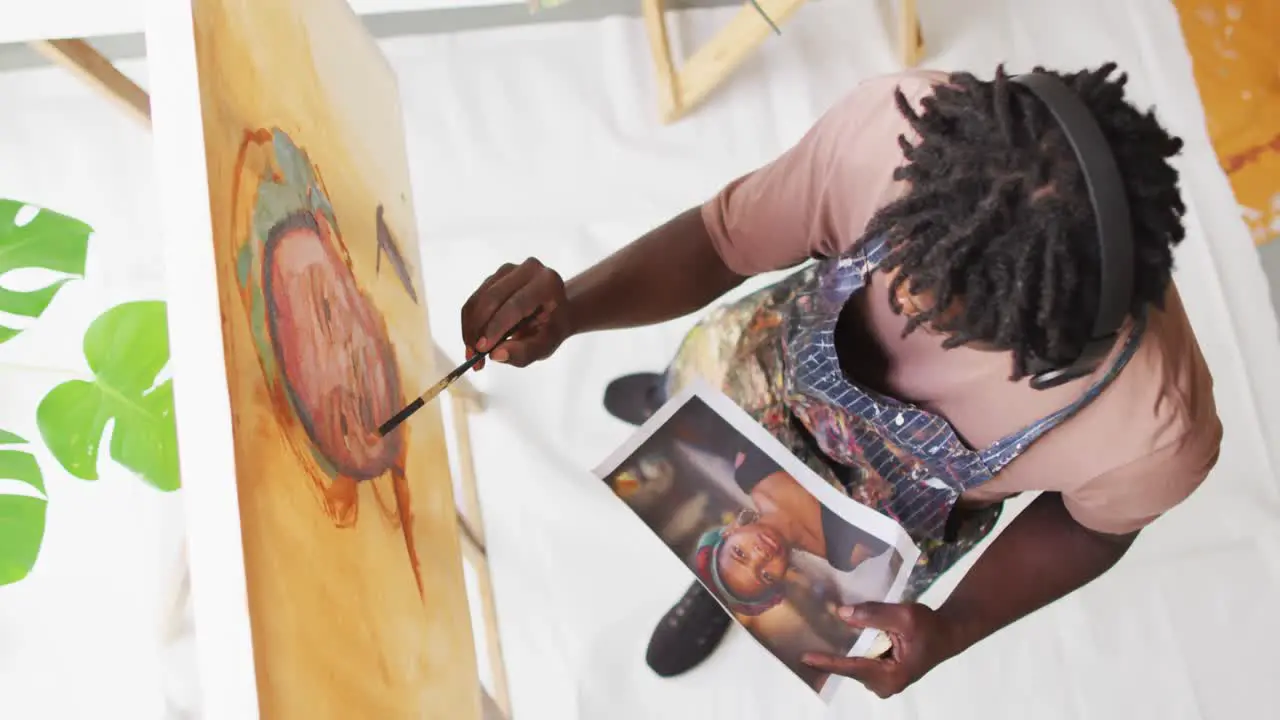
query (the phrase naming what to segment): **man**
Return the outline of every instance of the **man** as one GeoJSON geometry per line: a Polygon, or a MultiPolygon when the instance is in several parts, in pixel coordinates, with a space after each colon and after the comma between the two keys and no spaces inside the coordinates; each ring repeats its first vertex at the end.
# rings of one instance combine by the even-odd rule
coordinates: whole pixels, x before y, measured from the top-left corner
{"type": "MultiPolygon", "coordinates": [[[[662,322],[703,308],[750,276],[816,260],[773,286],[710,312],[686,338],[666,374],[621,378],[606,390],[606,408],[635,423],[693,375],[710,379],[827,480],[903,524],[923,552],[901,605],[863,603],[843,613],[850,624],[886,631],[893,649],[876,659],[806,658],[815,669],[851,676],[882,697],[892,696],[990,634],[1092,581],[1119,561],[1139,531],[1188,496],[1215,465],[1221,434],[1209,374],[1171,279],[1172,249],[1184,236],[1177,172],[1167,163],[1182,143],[1124,99],[1125,78],[1109,63],[1093,71],[1054,73],[1090,110],[1114,153],[1130,208],[1134,256],[1130,318],[1097,372],[1049,389],[1034,389],[1028,377],[1038,362],[1070,362],[1090,337],[1101,284],[1096,221],[1076,155],[1059,125],[1040,101],[997,69],[994,79],[920,71],[866,80],[820,119],[798,144],[770,164],[734,181],[704,206],[685,212],[567,282],[535,260],[504,266],[480,287],[462,310],[462,335],[470,350],[481,350],[524,315],[539,313],[532,329],[492,352],[493,360],[521,366],[546,357],[573,334],[662,322]],[[914,602],[926,588],[992,529],[1003,499],[1021,492],[1041,493],[987,549],[937,611],[914,602]]],[[[649,644],[648,663],[661,676],[678,675],[706,657],[729,625],[718,605],[696,584],[660,623],[649,644]]]]}

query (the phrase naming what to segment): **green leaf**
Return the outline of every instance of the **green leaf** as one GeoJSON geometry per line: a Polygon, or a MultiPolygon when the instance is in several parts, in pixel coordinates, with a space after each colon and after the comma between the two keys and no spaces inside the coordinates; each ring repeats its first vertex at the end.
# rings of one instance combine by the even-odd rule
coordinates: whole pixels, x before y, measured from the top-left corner
{"type": "Polygon", "coordinates": [[[55,387],[43,398],[37,410],[37,423],[46,445],[55,458],[71,475],[86,480],[98,480],[100,444],[108,422],[114,420],[110,453],[111,458],[157,489],[170,492],[180,487],[171,380],[154,385],[169,358],[165,304],[156,300],[121,304],[106,311],[91,324],[84,338],[84,354],[95,376],[92,381],[70,380],[55,387]]]}
{"type": "Polygon", "coordinates": [[[25,451],[6,449],[0,449],[0,479],[17,480],[26,483],[42,494],[46,493],[41,470],[34,456],[25,451]]]}
{"type": "MultiPolygon", "coordinates": [[[[37,268],[63,273],[78,278],[83,276],[91,227],[81,221],[42,208],[29,223],[19,226],[16,221],[19,212],[27,205],[19,201],[0,199],[0,277],[11,270],[37,268]]],[[[62,278],[43,288],[29,291],[17,291],[0,288],[0,311],[21,317],[38,318],[48,307],[58,292],[71,278],[62,278]]],[[[0,344],[20,334],[21,330],[0,325],[0,344]]]]}
{"type": "Polygon", "coordinates": [[[0,429],[0,445],[22,444],[26,444],[27,441],[23,438],[11,432],[0,429]]]}
{"type": "MultiPolygon", "coordinates": [[[[37,560],[44,536],[47,505],[46,498],[21,495],[0,494],[0,586],[17,582],[27,577],[37,560]]],[[[22,450],[2,449],[0,453],[0,479],[20,481],[45,494],[41,470],[34,456],[22,450]]],[[[9,431],[0,430],[0,446],[25,444],[25,440],[9,431]]]]}

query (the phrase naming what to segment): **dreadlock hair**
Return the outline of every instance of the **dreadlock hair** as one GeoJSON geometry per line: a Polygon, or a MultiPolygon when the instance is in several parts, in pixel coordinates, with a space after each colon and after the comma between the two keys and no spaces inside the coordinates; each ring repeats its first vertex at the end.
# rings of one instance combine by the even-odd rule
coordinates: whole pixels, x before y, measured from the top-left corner
{"type": "MultiPolygon", "coordinates": [[[[977,342],[1014,353],[1013,381],[1027,376],[1030,357],[1058,363],[1072,362],[1091,335],[1099,294],[1100,276],[1096,224],[1083,174],[1067,138],[1050,113],[1031,92],[1017,89],[1000,65],[993,81],[983,81],[968,73],[954,73],[923,100],[918,114],[899,90],[895,104],[920,138],[914,145],[903,135],[898,138],[905,160],[894,176],[910,184],[906,195],[882,208],[869,223],[862,240],[884,235],[889,251],[882,268],[894,271],[889,297],[895,312],[901,313],[900,290],[929,301],[908,319],[906,334],[924,325],[947,335],[946,348],[977,342]]],[[[1153,111],[1141,112],[1124,99],[1126,74],[1111,77],[1117,66],[1110,62],[1094,70],[1053,74],[1075,92],[1093,114],[1116,157],[1132,216],[1135,263],[1131,312],[1136,315],[1149,305],[1161,307],[1173,267],[1172,248],[1185,237],[1177,172],[1168,162],[1183,146],[1158,123],[1153,111]]]]}

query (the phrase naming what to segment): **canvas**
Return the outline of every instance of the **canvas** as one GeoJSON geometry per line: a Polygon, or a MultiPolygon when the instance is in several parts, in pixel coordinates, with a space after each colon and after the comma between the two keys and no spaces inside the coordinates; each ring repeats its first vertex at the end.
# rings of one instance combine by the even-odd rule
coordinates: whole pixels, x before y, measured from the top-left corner
{"type": "MultiPolygon", "coordinates": [[[[443,427],[438,406],[427,408],[385,439],[373,430],[437,377],[431,343],[398,96],[393,71],[343,0],[193,0],[192,18],[209,206],[235,463],[244,570],[261,718],[467,718],[478,716],[479,692],[443,427]]],[[[177,395],[202,379],[183,374],[192,364],[175,363],[177,395]]],[[[199,633],[201,567],[193,564],[199,633]]],[[[179,398],[179,425],[188,422],[179,398]]]]}

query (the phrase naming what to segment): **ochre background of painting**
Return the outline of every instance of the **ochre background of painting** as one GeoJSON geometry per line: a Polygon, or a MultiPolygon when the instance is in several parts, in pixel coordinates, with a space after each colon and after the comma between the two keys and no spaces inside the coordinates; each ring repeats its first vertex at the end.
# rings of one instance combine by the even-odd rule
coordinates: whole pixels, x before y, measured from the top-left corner
{"type": "Polygon", "coordinates": [[[1257,245],[1280,239],[1280,0],[1175,0],[1206,115],[1211,142],[1230,180],[1238,201],[1257,245]]]}
{"type": "MultiPolygon", "coordinates": [[[[305,151],[322,175],[359,283],[386,317],[406,393],[433,385],[440,370],[433,365],[426,307],[414,303],[387,265],[376,275],[375,206],[384,203],[386,220],[410,267],[420,300],[424,294],[399,103],[392,71],[343,0],[195,0],[194,13],[211,202],[236,450],[237,477],[261,717],[272,720],[433,718],[463,720],[479,716],[479,692],[443,428],[438,404],[427,407],[402,428],[409,446],[406,466],[426,600],[419,596],[401,530],[380,510],[374,484],[389,505],[392,499],[390,475],[360,485],[358,521],[354,528],[336,529],[274,415],[236,282],[234,259],[247,225],[230,217],[236,154],[245,129],[280,127],[305,151]]],[[[252,207],[252,185],[240,195],[252,207]]]]}

